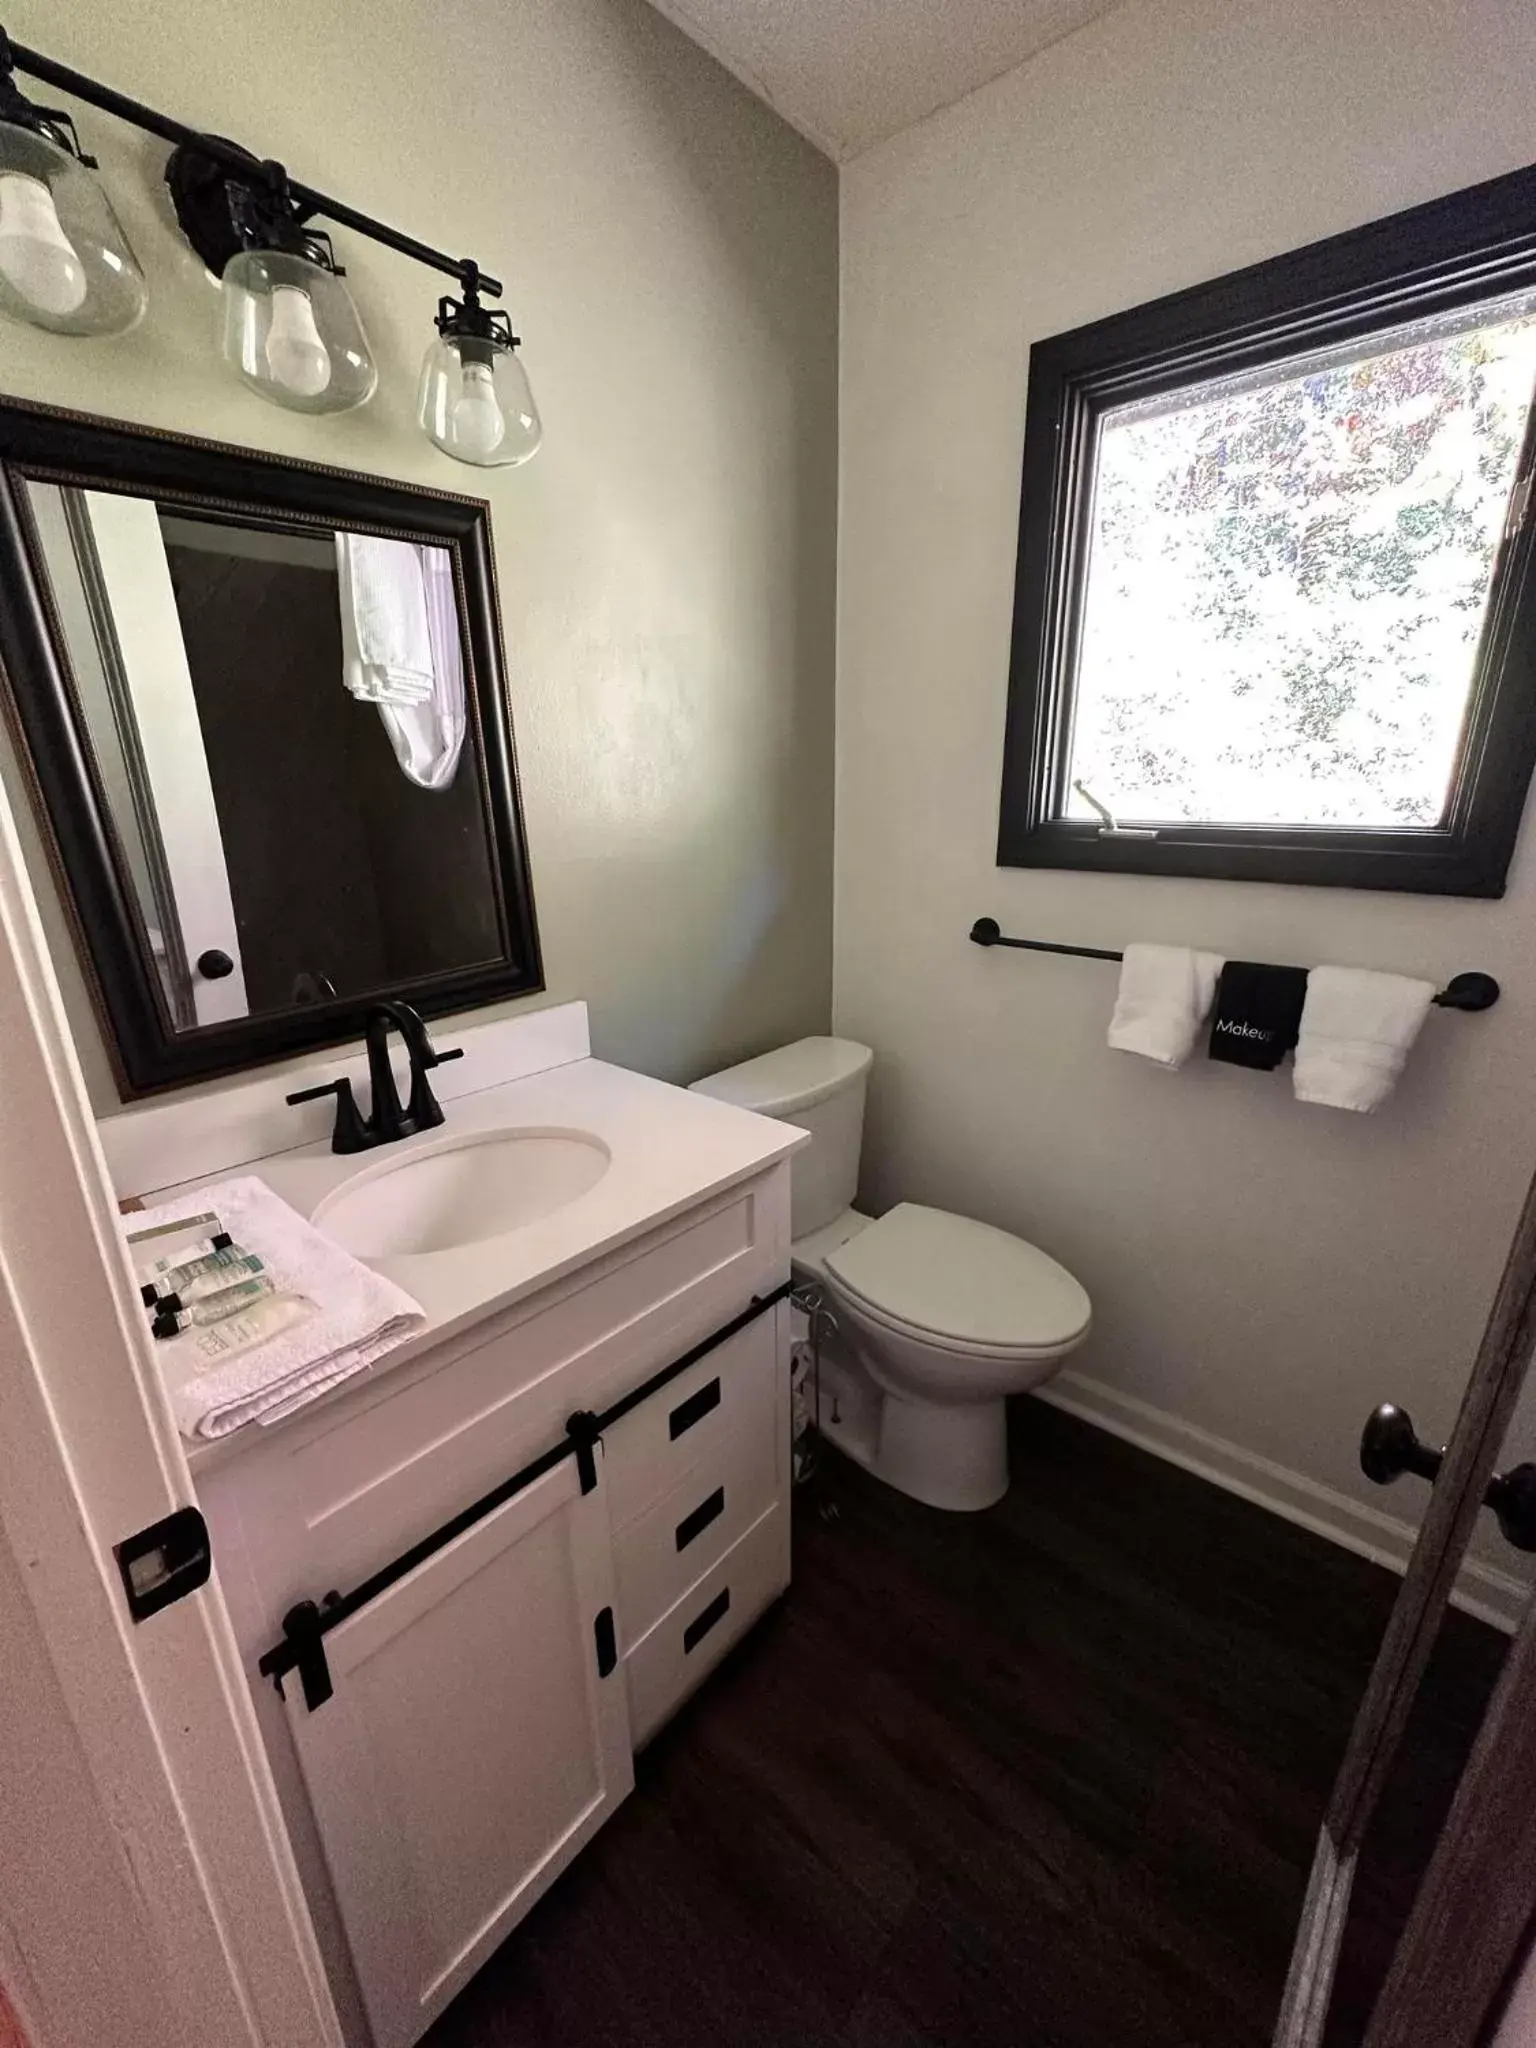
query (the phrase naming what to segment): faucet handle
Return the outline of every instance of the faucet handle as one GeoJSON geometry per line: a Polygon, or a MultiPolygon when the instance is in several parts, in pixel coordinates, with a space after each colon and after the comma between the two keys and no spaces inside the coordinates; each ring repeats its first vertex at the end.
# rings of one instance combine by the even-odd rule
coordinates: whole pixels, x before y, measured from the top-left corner
{"type": "Polygon", "coordinates": [[[358,1110],[350,1079],[343,1078],[286,1095],[286,1103],[294,1106],[332,1095],[336,1096],[337,1106],[331,1149],[336,1154],[349,1154],[369,1149],[377,1140],[358,1110]]]}
{"type": "Polygon", "coordinates": [[[411,1091],[406,1113],[407,1120],[415,1130],[433,1129],[444,1122],[444,1114],[427,1078],[427,1070],[449,1061],[463,1057],[463,1048],[453,1048],[438,1052],[428,1042],[411,1062],[411,1091]]]}

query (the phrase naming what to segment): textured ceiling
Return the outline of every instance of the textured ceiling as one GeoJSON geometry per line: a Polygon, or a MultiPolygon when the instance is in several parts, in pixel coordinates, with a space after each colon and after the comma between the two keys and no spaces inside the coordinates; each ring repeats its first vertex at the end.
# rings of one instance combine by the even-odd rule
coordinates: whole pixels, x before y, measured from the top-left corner
{"type": "Polygon", "coordinates": [[[1116,5],[1119,0],[651,0],[653,4],[827,154],[842,161],[970,92],[1116,5]]]}

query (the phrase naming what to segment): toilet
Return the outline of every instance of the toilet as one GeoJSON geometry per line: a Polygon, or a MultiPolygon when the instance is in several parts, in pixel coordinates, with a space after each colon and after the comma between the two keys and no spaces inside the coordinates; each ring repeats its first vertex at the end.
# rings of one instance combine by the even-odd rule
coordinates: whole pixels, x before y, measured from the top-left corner
{"type": "Polygon", "coordinates": [[[902,1201],[876,1220],[854,1209],[871,1050],[850,1040],[812,1036],[697,1081],[694,1090],[805,1128],[814,1141],[792,1160],[792,1261],[797,1284],[818,1286],[835,1322],[835,1335],[824,1345],[819,1419],[822,1433],[889,1484],[934,1507],[971,1512],[991,1506],[1008,1491],[1005,1398],[1047,1381],[1088,1334],[1092,1305],[1079,1282],[1047,1254],[1017,1236],[944,1210],[902,1201]]]}

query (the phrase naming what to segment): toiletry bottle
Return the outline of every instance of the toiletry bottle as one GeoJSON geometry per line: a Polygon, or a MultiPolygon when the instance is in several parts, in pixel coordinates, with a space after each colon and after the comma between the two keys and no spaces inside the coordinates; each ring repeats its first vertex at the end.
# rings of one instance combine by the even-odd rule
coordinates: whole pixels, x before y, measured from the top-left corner
{"type": "Polygon", "coordinates": [[[264,1272],[264,1263],[258,1255],[241,1252],[236,1247],[236,1254],[225,1263],[213,1265],[174,1286],[161,1282],[161,1290],[154,1302],[145,1304],[159,1311],[188,1309],[195,1303],[225,1291],[244,1280],[264,1272]]]}
{"type": "Polygon", "coordinates": [[[188,1326],[200,1327],[214,1324],[248,1309],[262,1299],[275,1293],[271,1278],[263,1274],[234,1283],[185,1305],[175,1294],[163,1300],[151,1326],[156,1338],[166,1338],[177,1334],[188,1326]]]}
{"type": "Polygon", "coordinates": [[[254,1305],[251,1309],[189,1332],[187,1340],[203,1361],[198,1370],[212,1370],[228,1359],[267,1340],[305,1320],[316,1312],[316,1304],[306,1297],[293,1294],[272,1294],[254,1305]]]}

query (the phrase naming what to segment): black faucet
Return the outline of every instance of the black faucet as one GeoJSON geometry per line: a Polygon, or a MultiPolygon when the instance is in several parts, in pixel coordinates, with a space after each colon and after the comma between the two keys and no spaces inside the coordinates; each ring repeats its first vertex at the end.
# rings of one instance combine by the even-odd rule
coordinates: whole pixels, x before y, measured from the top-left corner
{"type": "Polygon", "coordinates": [[[433,1047],[420,1014],[404,1001],[386,1000],[375,1004],[366,1014],[364,1034],[368,1057],[371,1098],[370,1115],[364,1120],[358,1109],[349,1078],[344,1078],[286,1096],[291,1106],[334,1094],[338,1102],[331,1150],[342,1155],[367,1150],[443,1124],[444,1113],[429,1084],[429,1069],[462,1056],[462,1047],[439,1052],[433,1047]],[[397,1028],[407,1049],[410,1068],[410,1100],[402,1108],[390,1060],[389,1037],[397,1028]]]}

